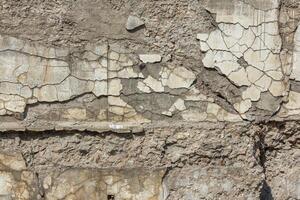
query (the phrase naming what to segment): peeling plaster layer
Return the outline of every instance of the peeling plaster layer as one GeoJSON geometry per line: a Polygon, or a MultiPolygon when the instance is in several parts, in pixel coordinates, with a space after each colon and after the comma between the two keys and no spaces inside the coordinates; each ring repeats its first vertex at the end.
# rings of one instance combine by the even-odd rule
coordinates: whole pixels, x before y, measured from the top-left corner
{"type": "MultiPolygon", "coordinates": [[[[135,99],[130,100],[131,102],[126,102],[122,96],[125,90],[130,89],[122,82],[135,81],[136,85],[129,87],[135,91],[130,95],[135,94],[141,96],[144,94],[162,94],[177,93],[172,104],[158,105],[156,115],[167,116],[172,116],[176,114],[184,120],[203,121],[230,121],[234,122],[242,120],[239,115],[227,112],[215,103],[213,99],[209,99],[193,86],[196,76],[194,72],[184,67],[176,67],[171,65],[167,65],[160,67],[158,73],[155,77],[142,71],[138,66],[138,60],[135,55],[125,50],[121,47],[114,47],[105,42],[89,44],[85,45],[84,49],[80,51],[54,48],[47,48],[36,43],[22,40],[7,36],[1,36],[0,69],[1,73],[0,78],[0,115],[10,115],[14,113],[21,113],[25,112],[26,106],[32,104],[65,102],[86,94],[92,94],[97,98],[107,97],[107,107],[99,111],[99,120],[104,121],[150,122],[153,117],[144,117],[142,113],[139,113],[133,105],[136,105],[135,99]],[[195,113],[184,104],[189,101],[198,102],[208,108],[201,114],[195,113]],[[176,90],[184,90],[185,92],[176,92],[176,90]]],[[[86,109],[73,107],[66,111],[62,116],[71,120],[86,120],[86,109]]],[[[155,62],[160,62],[160,58],[155,60],[155,62]]],[[[153,55],[148,55],[149,59],[153,55]]]]}
{"type": "MultiPolygon", "coordinates": [[[[253,121],[267,116],[280,117],[284,116],[275,115],[281,108],[282,104],[293,95],[289,95],[290,79],[297,81],[297,44],[294,50],[294,55],[285,52],[279,25],[279,15],[280,9],[278,1],[251,1],[227,0],[223,2],[211,0],[205,3],[204,7],[210,12],[216,14],[217,28],[209,33],[198,33],[197,38],[200,42],[200,49],[206,53],[202,61],[205,68],[217,70],[219,74],[225,76],[230,82],[240,92],[240,96],[235,96],[233,100],[228,100],[226,96],[222,98],[226,101],[221,104],[219,96],[211,95],[212,91],[204,92],[198,87],[199,79],[197,69],[184,65],[180,65],[172,60],[172,55],[166,55],[162,53],[152,53],[158,51],[137,51],[108,40],[101,40],[92,43],[88,42],[80,47],[70,48],[48,47],[36,42],[4,35],[0,39],[0,116],[13,116],[17,115],[26,120],[41,120],[47,113],[38,111],[47,105],[60,107],[56,113],[56,120],[70,121],[125,122],[147,123],[162,120],[207,121],[224,121],[235,122],[245,120],[253,121]],[[91,108],[96,101],[99,106],[93,112],[91,108]],[[228,12],[228,8],[233,8],[233,12],[228,12]],[[30,114],[34,109],[36,116],[30,114]],[[291,67],[291,58],[295,64],[291,67]],[[63,112],[63,105],[68,105],[63,112]],[[70,103],[78,100],[78,104],[70,103]]],[[[294,115],[296,111],[292,111],[287,116],[294,115]]],[[[298,40],[295,33],[295,45],[298,40]]]]}
{"type": "MultiPolygon", "coordinates": [[[[197,35],[197,39],[200,40],[201,51],[205,52],[205,56],[202,61],[205,67],[215,69],[221,74],[225,76],[235,85],[243,90],[240,101],[236,102],[234,105],[235,110],[241,114],[242,118],[249,120],[253,119],[249,114],[257,105],[273,103],[268,101],[264,103],[265,99],[261,98],[263,93],[270,93],[276,99],[281,99],[287,97],[289,93],[289,79],[297,79],[297,61],[298,57],[297,48],[297,32],[295,35],[295,48],[293,57],[294,59],[291,76],[289,76],[289,70],[292,64],[288,64],[291,57],[282,48],[282,39],[279,30],[279,1],[251,1],[249,2],[237,0],[230,0],[222,2],[210,0],[205,6],[208,11],[216,14],[217,29],[209,34],[201,33],[197,35]],[[233,12],[228,12],[228,9],[233,7],[233,12]],[[246,12],[239,12],[242,10],[246,12]]],[[[272,113],[276,113],[280,109],[280,105],[273,107],[272,113]]],[[[260,106],[260,109],[267,109],[268,105],[260,106]]]]}

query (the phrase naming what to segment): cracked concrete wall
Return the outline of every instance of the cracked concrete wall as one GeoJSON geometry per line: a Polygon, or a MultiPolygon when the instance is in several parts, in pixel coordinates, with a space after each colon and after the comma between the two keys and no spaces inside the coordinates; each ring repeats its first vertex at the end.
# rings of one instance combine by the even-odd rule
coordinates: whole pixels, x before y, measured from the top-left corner
{"type": "Polygon", "coordinates": [[[299,143],[300,91],[300,0],[181,0],[164,1],[108,0],[76,0],[20,1],[0,0],[0,118],[1,144],[3,158],[0,179],[4,189],[0,191],[0,197],[10,199],[152,199],[300,199],[299,143]],[[5,163],[15,154],[23,168],[17,169],[5,163]],[[23,178],[23,172],[27,174],[29,178],[23,178]]]}

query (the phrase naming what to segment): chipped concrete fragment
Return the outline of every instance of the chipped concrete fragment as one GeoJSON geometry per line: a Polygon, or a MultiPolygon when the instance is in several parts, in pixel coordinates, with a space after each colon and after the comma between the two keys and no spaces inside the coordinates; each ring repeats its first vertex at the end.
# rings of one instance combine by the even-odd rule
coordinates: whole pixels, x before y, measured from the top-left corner
{"type": "Polygon", "coordinates": [[[221,107],[216,104],[212,103],[209,103],[207,107],[207,113],[210,114],[215,115],[213,116],[218,116],[218,113],[221,108],[221,107]]]}
{"type": "Polygon", "coordinates": [[[234,108],[241,114],[244,114],[245,113],[251,108],[252,104],[251,99],[247,99],[243,100],[241,102],[237,103],[234,104],[234,108]]]}
{"type": "Polygon", "coordinates": [[[174,112],[178,111],[182,111],[186,110],[186,108],[185,103],[183,99],[179,98],[179,100],[178,98],[170,108],[168,111],[165,111],[161,113],[168,116],[172,116],[174,112]]]}
{"type": "Polygon", "coordinates": [[[210,121],[222,121],[237,122],[242,121],[241,117],[239,115],[230,113],[226,111],[218,105],[214,103],[209,103],[207,106],[207,111],[208,116],[207,120],[210,121]]]}
{"type": "Polygon", "coordinates": [[[142,116],[136,112],[134,108],[133,108],[123,100],[119,97],[115,96],[109,96],[108,99],[108,105],[109,103],[108,111],[112,114],[111,119],[113,121],[122,121],[133,122],[146,123],[151,121],[147,119],[142,116]]]}
{"type": "Polygon", "coordinates": [[[111,79],[113,80],[109,80],[108,83],[108,95],[111,95],[116,96],[120,95],[121,89],[122,91],[122,87],[121,80],[119,79],[111,79]]]}
{"type": "Polygon", "coordinates": [[[265,64],[266,63],[264,63],[270,53],[270,51],[268,50],[259,50],[255,51],[252,49],[248,49],[244,54],[244,58],[247,63],[253,66],[262,71],[264,70],[265,64]]]}
{"type": "Polygon", "coordinates": [[[196,78],[195,74],[189,70],[183,67],[176,67],[171,73],[168,79],[166,85],[170,88],[174,89],[179,88],[189,88],[192,84],[196,78]]]}
{"type": "Polygon", "coordinates": [[[196,110],[187,110],[183,112],[182,113],[181,115],[184,120],[188,121],[192,121],[196,122],[205,121],[207,117],[207,113],[203,112],[201,113],[196,110]]]}
{"type": "Polygon", "coordinates": [[[251,84],[249,80],[248,79],[246,71],[244,68],[242,68],[237,71],[235,71],[229,74],[228,78],[233,81],[236,85],[241,86],[250,86],[251,84]]]}
{"type": "Polygon", "coordinates": [[[292,91],[290,91],[289,94],[288,98],[288,102],[285,105],[286,108],[289,109],[293,110],[296,109],[300,109],[300,93],[292,91]]]}
{"type": "Polygon", "coordinates": [[[176,100],[174,104],[173,104],[176,109],[182,111],[186,109],[186,107],[184,101],[185,100],[179,99],[177,100],[176,100]]]}
{"type": "Polygon", "coordinates": [[[157,54],[141,54],[140,53],[139,58],[143,63],[154,63],[161,62],[162,58],[161,55],[157,54]]]}
{"type": "Polygon", "coordinates": [[[143,83],[154,91],[157,92],[164,92],[164,88],[161,82],[155,79],[151,76],[148,76],[143,82],[143,83]]]}
{"type": "Polygon", "coordinates": [[[242,97],[244,100],[249,99],[252,101],[258,101],[260,98],[261,91],[255,86],[254,85],[250,85],[252,86],[248,88],[244,91],[243,90],[242,97]]]}
{"type": "Polygon", "coordinates": [[[127,30],[131,31],[136,29],[144,25],[144,22],[139,18],[135,16],[130,15],[127,20],[126,27],[127,30]]]}
{"type": "Polygon", "coordinates": [[[284,96],[286,92],[286,85],[282,82],[277,81],[273,81],[271,84],[270,89],[271,94],[276,97],[280,96],[284,96]]]}
{"type": "Polygon", "coordinates": [[[117,73],[117,77],[120,78],[130,79],[131,78],[144,78],[142,74],[140,72],[139,74],[135,72],[134,72],[133,68],[126,68],[122,70],[121,70],[117,73]]]}
{"type": "Polygon", "coordinates": [[[137,85],[137,88],[142,92],[146,93],[150,93],[151,91],[149,87],[144,83],[141,81],[139,81],[137,85]]]}
{"type": "Polygon", "coordinates": [[[199,40],[203,41],[207,41],[207,40],[209,36],[209,34],[205,33],[201,33],[197,34],[196,38],[199,40]]]}
{"type": "Polygon", "coordinates": [[[216,52],[215,52],[211,50],[209,51],[205,54],[205,56],[202,61],[205,67],[208,68],[214,68],[215,61],[214,59],[216,52]]]}
{"type": "Polygon", "coordinates": [[[107,82],[101,81],[96,81],[94,86],[93,93],[98,97],[107,95],[108,90],[107,89],[107,82]]]}
{"type": "Polygon", "coordinates": [[[268,91],[272,82],[272,80],[269,76],[265,75],[264,74],[261,78],[254,83],[262,92],[268,91]]]}
{"type": "Polygon", "coordinates": [[[263,76],[263,72],[254,67],[250,66],[246,68],[247,73],[248,77],[248,79],[251,83],[255,83],[263,76]]]}
{"type": "Polygon", "coordinates": [[[222,34],[220,30],[217,30],[210,33],[208,40],[206,42],[211,49],[216,50],[223,50],[228,49],[223,39],[219,40],[216,40],[216,38],[222,38],[222,34]]]}
{"type": "Polygon", "coordinates": [[[70,120],[85,120],[87,117],[86,109],[78,108],[70,108],[66,110],[62,115],[62,117],[70,120]]]}
{"type": "Polygon", "coordinates": [[[170,117],[174,114],[170,111],[163,111],[162,114],[170,117]]]}

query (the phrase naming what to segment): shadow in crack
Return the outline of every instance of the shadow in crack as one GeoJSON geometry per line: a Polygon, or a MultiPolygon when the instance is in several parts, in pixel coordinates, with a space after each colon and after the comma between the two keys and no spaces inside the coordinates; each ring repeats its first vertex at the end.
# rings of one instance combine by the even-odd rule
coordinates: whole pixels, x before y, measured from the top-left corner
{"type": "Polygon", "coordinates": [[[260,200],[274,200],[272,193],[272,191],[270,187],[266,181],[264,179],[263,183],[260,193],[260,200]]]}

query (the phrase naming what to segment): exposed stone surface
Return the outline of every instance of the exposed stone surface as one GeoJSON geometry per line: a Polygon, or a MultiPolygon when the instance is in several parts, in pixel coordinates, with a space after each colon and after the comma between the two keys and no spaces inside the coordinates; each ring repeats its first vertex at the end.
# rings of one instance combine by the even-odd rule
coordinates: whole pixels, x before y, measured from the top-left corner
{"type": "Polygon", "coordinates": [[[230,198],[239,199],[259,199],[259,192],[255,188],[260,187],[257,185],[260,181],[261,177],[254,174],[248,174],[242,167],[221,167],[199,168],[195,168],[191,167],[174,170],[170,176],[169,181],[173,190],[177,192],[175,192],[170,194],[170,199],[232,199],[230,198]],[[249,192],[247,193],[243,193],[244,188],[243,184],[246,184],[249,192]]]}
{"type": "Polygon", "coordinates": [[[142,169],[120,170],[99,170],[77,169],[76,169],[53,173],[44,178],[43,187],[45,190],[45,199],[53,200],[64,199],[70,199],[79,200],[83,199],[100,200],[107,200],[110,196],[112,199],[127,200],[141,199],[150,200],[159,200],[165,198],[163,193],[162,178],[164,174],[164,170],[158,171],[147,171],[142,169]]]}
{"type": "Polygon", "coordinates": [[[37,177],[33,172],[26,170],[25,160],[23,158],[21,154],[15,154],[13,155],[5,153],[0,153],[0,198],[3,199],[29,200],[38,198],[39,192],[37,177]]]}

